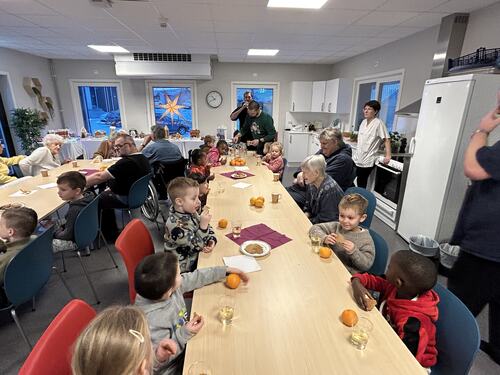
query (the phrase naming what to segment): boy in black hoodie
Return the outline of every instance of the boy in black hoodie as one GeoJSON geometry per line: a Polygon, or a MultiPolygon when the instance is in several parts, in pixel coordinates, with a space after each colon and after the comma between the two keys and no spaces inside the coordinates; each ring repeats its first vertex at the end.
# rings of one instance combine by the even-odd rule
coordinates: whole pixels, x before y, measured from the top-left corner
{"type": "Polygon", "coordinates": [[[80,211],[92,201],[95,197],[91,191],[84,192],[86,184],[86,178],[80,173],[76,171],[70,171],[60,175],[57,180],[58,194],[61,199],[69,203],[69,207],[63,223],[56,230],[54,234],[53,245],[54,252],[69,250],[78,250],[74,240],[74,227],[76,219],[80,211]]]}

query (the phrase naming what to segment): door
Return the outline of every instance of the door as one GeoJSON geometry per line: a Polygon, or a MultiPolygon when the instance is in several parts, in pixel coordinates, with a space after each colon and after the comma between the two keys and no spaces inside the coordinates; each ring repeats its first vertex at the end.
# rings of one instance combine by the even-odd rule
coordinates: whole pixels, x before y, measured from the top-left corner
{"type": "Polygon", "coordinates": [[[339,89],[339,79],[333,79],[335,80],[330,80],[326,82],[325,99],[325,103],[324,112],[333,113],[337,113],[337,109],[339,89]]]}
{"type": "Polygon", "coordinates": [[[452,164],[456,158],[458,138],[464,123],[468,108],[469,98],[473,85],[473,81],[454,81],[426,85],[424,89],[421,108],[416,132],[414,154],[411,160],[398,229],[398,233],[404,238],[408,240],[411,235],[420,234],[434,238],[436,235],[443,205],[446,197],[452,164]]]}
{"type": "Polygon", "coordinates": [[[314,83],[313,81],[312,95],[311,112],[323,112],[325,107],[325,97],[326,81],[315,81],[314,83]]]}
{"type": "Polygon", "coordinates": [[[311,112],[311,102],[312,96],[313,82],[303,81],[295,81],[291,83],[291,93],[290,112],[311,112]]]}

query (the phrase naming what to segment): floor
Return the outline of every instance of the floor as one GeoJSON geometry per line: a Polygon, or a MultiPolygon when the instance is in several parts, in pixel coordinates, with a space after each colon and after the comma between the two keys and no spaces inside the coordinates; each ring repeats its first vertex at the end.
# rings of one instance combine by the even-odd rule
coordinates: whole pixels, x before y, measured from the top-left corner
{"type": "MultiPolygon", "coordinates": [[[[120,268],[115,269],[105,249],[93,251],[90,257],[84,259],[91,273],[91,277],[95,285],[102,303],[93,307],[100,311],[110,305],[128,303],[128,295],[127,274],[119,254],[112,248],[113,255],[120,268]]],[[[53,274],[48,284],[41,292],[37,299],[37,306],[36,311],[31,311],[31,304],[18,308],[18,316],[31,342],[35,343],[59,310],[69,301],[70,297],[57,276],[53,274]]],[[[28,349],[20,335],[8,312],[0,312],[0,351],[1,355],[0,368],[0,374],[16,374],[28,353],[28,349]]],[[[67,271],[63,276],[76,296],[90,303],[96,303],[84,278],[81,267],[76,257],[70,257],[67,261],[67,271]]],[[[392,230],[375,217],[371,227],[384,237],[388,243],[391,252],[408,248],[408,244],[392,230]]],[[[496,374],[500,373],[500,367],[493,362],[483,352],[479,352],[469,374],[476,375],[496,374]]],[[[162,248],[162,240],[155,226],[151,223],[147,223],[154,240],[156,249],[162,248]]],[[[481,333],[487,338],[487,313],[483,313],[478,317],[481,333]]],[[[284,177],[284,185],[290,184],[292,179],[290,167],[284,177]]],[[[446,278],[440,277],[440,282],[446,284],[446,278]]],[[[60,259],[56,257],[56,264],[60,267],[60,259]]]]}

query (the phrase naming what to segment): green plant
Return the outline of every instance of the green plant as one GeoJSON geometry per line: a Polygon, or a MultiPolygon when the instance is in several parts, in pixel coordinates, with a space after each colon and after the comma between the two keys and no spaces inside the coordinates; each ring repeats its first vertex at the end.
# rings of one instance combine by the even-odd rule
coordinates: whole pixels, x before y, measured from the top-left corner
{"type": "Polygon", "coordinates": [[[39,111],[35,109],[25,108],[16,108],[11,113],[11,124],[14,129],[16,134],[20,140],[24,151],[28,154],[30,153],[38,147],[38,142],[41,137],[41,130],[47,125],[47,121],[42,118],[39,111]]]}

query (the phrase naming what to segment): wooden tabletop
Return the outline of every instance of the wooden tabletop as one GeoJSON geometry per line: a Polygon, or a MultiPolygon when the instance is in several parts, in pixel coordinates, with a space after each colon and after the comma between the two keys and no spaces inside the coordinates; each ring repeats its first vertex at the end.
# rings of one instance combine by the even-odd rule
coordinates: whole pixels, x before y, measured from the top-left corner
{"type": "MultiPolygon", "coordinates": [[[[43,177],[39,175],[29,179],[26,179],[13,186],[2,189],[0,189],[0,205],[12,203],[21,203],[28,207],[34,209],[37,213],[39,219],[43,218],[54,212],[60,207],[66,203],[59,198],[56,187],[44,189],[38,186],[56,182],[58,176],[64,172],[71,171],[77,171],[81,169],[99,169],[101,164],[97,164],[93,163],[89,160],[78,160],[78,167],[73,167],[71,162],[49,171],[49,177],[43,177]],[[17,197],[10,197],[10,195],[21,190],[28,191],[36,191],[31,194],[17,197]]],[[[109,165],[113,163],[112,161],[103,164],[109,165]]]]}
{"type": "Polygon", "coordinates": [[[208,200],[214,228],[220,218],[227,218],[230,223],[226,229],[216,229],[218,244],[211,254],[200,253],[198,268],[223,265],[222,256],[240,255],[239,246],[224,236],[231,232],[231,219],[241,219],[244,227],[262,223],[293,239],[288,243],[272,250],[270,255],[257,259],[263,270],[249,274],[251,280],[246,287],[241,285],[235,290],[229,290],[221,282],[195,290],[192,311],[205,316],[205,325],[199,333],[188,342],[184,370],[186,375],[191,364],[203,360],[211,369],[213,375],[343,374],[427,374],[378,311],[365,312],[358,308],[352,297],[350,285],[350,274],[337,258],[323,260],[311,250],[308,233],[311,224],[279,182],[273,182],[272,173],[264,166],[257,166],[254,157],[247,157],[247,163],[255,176],[240,180],[253,185],[241,190],[231,186],[237,182],[218,173],[235,170],[228,166],[213,168],[217,178],[212,182],[208,200]],[[358,350],[349,341],[351,329],[342,324],[338,317],[344,309],[353,309],[361,316],[369,318],[375,325],[366,350],[358,350]],[[231,325],[223,326],[217,318],[219,298],[228,293],[235,294],[235,316],[231,325]],[[249,205],[250,197],[263,195],[266,200],[264,208],[257,209],[249,205]],[[282,193],[282,198],[278,204],[271,204],[272,192],[282,193]],[[221,194],[217,192],[219,183],[226,190],[221,194]]]}

